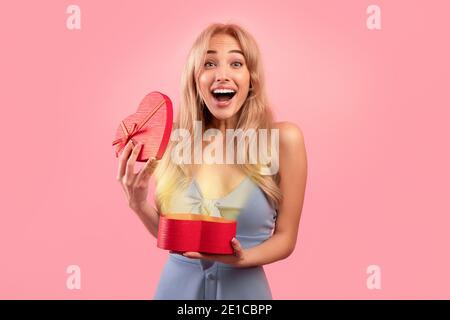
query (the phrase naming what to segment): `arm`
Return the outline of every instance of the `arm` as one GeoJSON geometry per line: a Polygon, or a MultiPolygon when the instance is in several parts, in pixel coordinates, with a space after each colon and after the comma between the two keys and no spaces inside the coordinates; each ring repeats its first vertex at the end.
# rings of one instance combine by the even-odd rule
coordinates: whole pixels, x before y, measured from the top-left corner
{"type": "Polygon", "coordinates": [[[302,210],[306,185],[307,175],[307,158],[302,131],[296,126],[288,122],[276,123],[280,136],[280,187],[283,197],[279,207],[275,229],[272,237],[261,244],[245,250],[242,261],[242,266],[245,267],[268,264],[286,258],[294,251],[296,244],[300,218],[302,210]]]}
{"type": "Polygon", "coordinates": [[[159,219],[159,214],[160,208],[158,202],[154,201],[159,208],[152,207],[147,201],[149,180],[158,163],[155,158],[148,159],[144,167],[141,168],[138,173],[134,173],[134,167],[138,154],[142,147],[142,143],[140,142],[135,145],[133,143],[132,138],[121,153],[119,163],[118,173],[116,178],[123,188],[130,208],[137,214],[150,233],[157,238],[159,219]]]}
{"type": "Polygon", "coordinates": [[[138,215],[138,216],[145,226],[150,233],[156,238],[158,237],[158,232],[159,216],[157,208],[151,205],[147,202],[146,202],[142,208],[136,208],[132,210],[138,215]]]}

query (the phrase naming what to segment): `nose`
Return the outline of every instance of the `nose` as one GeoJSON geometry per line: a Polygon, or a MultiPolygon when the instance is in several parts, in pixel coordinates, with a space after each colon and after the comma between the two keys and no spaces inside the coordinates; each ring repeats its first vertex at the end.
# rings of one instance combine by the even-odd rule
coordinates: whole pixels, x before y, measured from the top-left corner
{"type": "Polygon", "coordinates": [[[215,81],[218,82],[230,81],[230,79],[228,69],[226,66],[223,66],[216,68],[215,81]]]}

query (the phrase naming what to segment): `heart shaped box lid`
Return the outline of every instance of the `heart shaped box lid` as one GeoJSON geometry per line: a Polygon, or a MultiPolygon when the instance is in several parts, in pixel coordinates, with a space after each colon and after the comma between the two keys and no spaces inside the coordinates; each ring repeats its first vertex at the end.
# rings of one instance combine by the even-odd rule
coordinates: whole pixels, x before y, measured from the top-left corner
{"type": "Polygon", "coordinates": [[[159,161],[162,157],[169,142],[173,124],[173,114],[172,103],[169,97],[157,91],[153,91],[145,96],[139,105],[136,112],[130,115],[121,122],[116,132],[115,139],[112,144],[116,146],[115,154],[117,158],[130,139],[132,139],[133,143],[142,142],[143,146],[136,160],[142,162],[146,162],[149,158],[154,157],[159,161]]]}

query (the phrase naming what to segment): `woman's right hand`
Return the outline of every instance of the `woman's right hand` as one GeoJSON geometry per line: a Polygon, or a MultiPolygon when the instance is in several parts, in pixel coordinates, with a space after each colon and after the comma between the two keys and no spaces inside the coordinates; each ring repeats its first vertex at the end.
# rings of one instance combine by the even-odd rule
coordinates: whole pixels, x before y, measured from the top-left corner
{"type": "Polygon", "coordinates": [[[157,161],[154,157],[149,159],[148,160],[138,173],[134,173],[134,168],[137,157],[142,148],[142,143],[138,142],[135,147],[131,138],[121,153],[119,160],[119,164],[117,180],[123,188],[130,208],[136,211],[141,209],[148,205],[147,203],[147,199],[149,183],[150,178],[154,171],[157,165],[157,161]]]}

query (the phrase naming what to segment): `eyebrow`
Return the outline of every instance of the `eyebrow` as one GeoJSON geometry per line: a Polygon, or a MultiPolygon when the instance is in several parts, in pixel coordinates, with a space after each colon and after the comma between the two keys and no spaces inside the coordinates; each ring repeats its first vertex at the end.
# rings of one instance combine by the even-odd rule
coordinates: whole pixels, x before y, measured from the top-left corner
{"type": "MultiPolygon", "coordinates": [[[[240,50],[231,50],[227,53],[238,53],[244,56],[243,52],[240,50]]],[[[213,50],[209,50],[208,49],[207,54],[217,54],[217,51],[213,50]]]]}

